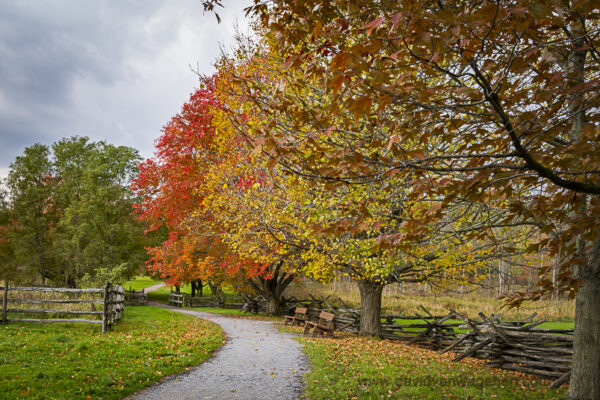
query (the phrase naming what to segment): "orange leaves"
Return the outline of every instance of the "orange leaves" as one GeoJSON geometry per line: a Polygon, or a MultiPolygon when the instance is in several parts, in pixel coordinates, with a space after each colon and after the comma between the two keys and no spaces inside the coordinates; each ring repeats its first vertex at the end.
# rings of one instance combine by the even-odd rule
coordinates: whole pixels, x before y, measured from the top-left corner
{"type": "Polygon", "coordinates": [[[362,96],[355,100],[350,103],[349,108],[353,111],[355,118],[360,118],[364,113],[369,113],[372,105],[372,100],[370,96],[362,96]]]}
{"type": "Polygon", "coordinates": [[[365,34],[369,35],[371,34],[373,30],[377,30],[383,23],[384,19],[383,17],[379,17],[374,19],[368,23],[360,27],[361,30],[365,30],[365,34]]]}
{"type": "Polygon", "coordinates": [[[147,160],[139,166],[139,172],[132,188],[137,195],[141,197],[141,202],[138,206],[140,218],[149,222],[153,231],[164,225],[169,230],[168,237],[161,245],[147,250],[151,257],[147,264],[150,270],[172,284],[178,284],[200,278],[201,271],[198,251],[209,242],[196,235],[194,228],[189,226],[192,215],[201,203],[203,195],[197,190],[204,180],[203,162],[211,161],[205,157],[214,150],[215,129],[213,125],[213,109],[218,106],[213,90],[215,82],[214,78],[204,80],[204,87],[194,92],[183,106],[181,112],[174,116],[163,129],[163,134],[156,142],[155,158],[147,160]]]}
{"type": "Polygon", "coordinates": [[[351,55],[346,52],[340,52],[333,57],[331,61],[330,66],[332,72],[339,71],[344,72],[348,65],[350,64],[351,59],[351,55]]]}
{"type": "Polygon", "coordinates": [[[400,141],[400,140],[397,135],[393,135],[390,139],[387,146],[386,151],[388,153],[394,144],[395,143],[399,143],[400,141]]]}

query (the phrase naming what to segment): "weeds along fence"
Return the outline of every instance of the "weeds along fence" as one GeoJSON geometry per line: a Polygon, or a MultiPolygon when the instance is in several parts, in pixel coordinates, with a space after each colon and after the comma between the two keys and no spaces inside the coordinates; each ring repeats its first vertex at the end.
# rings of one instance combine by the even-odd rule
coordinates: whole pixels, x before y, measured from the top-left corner
{"type": "Polygon", "coordinates": [[[25,287],[10,287],[7,281],[0,288],[2,292],[2,323],[19,322],[47,323],[70,322],[88,323],[101,325],[103,334],[111,329],[113,324],[122,318],[124,310],[124,291],[122,287],[107,282],[104,288],[79,289],[65,288],[25,287]],[[21,318],[16,316],[32,314],[38,318],[21,318]]]}
{"type": "MultiPolygon", "coordinates": [[[[383,337],[390,340],[398,340],[438,351],[442,354],[452,350],[457,354],[453,360],[457,362],[466,357],[473,357],[485,360],[490,366],[501,369],[517,371],[553,380],[551,387],[558,387],[567,382],[569,378],[572,364],[574,329],[545,329],[537,327],[545,320],[534,321],[535,313],[521,321],[502,321],[500,315],[487,316],[479,312],[479,319],[471,319],[453,310],[442,316],[434,316],[421,306],[423,313],[411,316],[401,315],[382,315],[383,337]]],[[[296,302],[296,306],[309,307],[308,316],[310,320],[316,321],[321,310],[336,313],[334,320],[336,329],[357,333],[360,326],[360,310],[343,307],[333,307],[324,300],[314,299],[296,302]]]]}

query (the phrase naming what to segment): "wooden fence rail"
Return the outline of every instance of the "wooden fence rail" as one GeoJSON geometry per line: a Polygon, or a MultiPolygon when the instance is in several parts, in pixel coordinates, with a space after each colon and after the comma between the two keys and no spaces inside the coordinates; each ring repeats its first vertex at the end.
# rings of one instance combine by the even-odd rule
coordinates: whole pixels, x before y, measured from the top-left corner
{"type": "MultiPolygon", "coordinates": [[[[486,360],[490,366],[503,369],[512,370],[555,380],[551,386],[557,387],[566,382],[571,371],[573,348],[573,329],[546,329],[536,328],[545,320],[533,321],[535,313],[522,321],[502,321],[499,315],[488,316],[479,312],[479,319],[470,319],[453,310],[443,316],[433,316],[422,306],[423,315],[408,316],[400,315],[382,315],[383,338],[404,341],[444,353],[453,350],[456,354],[455,361],[459,361],[466,357],[474,357],[486,360]],[[396,323],[398,319],[416,321],[409,323],[396,323]]],[[[357,333],[360,325],[360,310],[343,307],[333,307],[327,304],[327,308],[310,307],[312,301],[296,302],[296,306],[309,307],[307,314],[310,320],[316,321],[321,311],[328,311],[336,314],[334,321],[336,329],[357,333]]]]}
{"type": "Polygon", "coordinates": [[[104,290],[104,303],[102,328],[102,332],[104,333],[112,329],[113,324],[121,319],[124,312],[124,306],[125,300],[124,289],[122,286],[114,285],[107,281],[104,290]]]}
{"type": "Polygon", "coordinates": [[[0,286],[3,293],[2,298],[2,323],[17,322],[51,323],[70,322],[101,324],[103,333],[111,329],[112,325],[122,317],[124,308],[124,294],[122,287],[107,282],[104,289],[86,289],[31,287],[10,287],[6,280],[4,286],[0,286]],[[43,293],[77,294],[102,295],[102,298],[92,299],[46,299],[41,297],[43,293]],[[9,314],[58,314],[62,318],[8,318],[9,314]],[[66,304],[82,304],[91,305],[91,310],[75,310],[61,309],[54,307],[66,304]],[[9,297],[9,292],[39,294],[39,298],[9,297]],[[49,306],[55,308],[26,308],[18,307],[18,304],[29,304],[41,306],[49,306]],[[64,317],[69,315],[80,316],[100,316],[102,319],[71,318],[64,317]],[[96,309],[95,304],[102,305],[102,311],[96,309]]]}
{"type": "Polygon", "coordinates": [[[183,307],[185,302],[185,297],[183,294],[169,293],[169,305],[172,305],[178,307],[183,307]]]}
{"type": "Polygon", "coordinates": [[[240,309],[244,306],[245,302],[243,298],[239,297],[230,296],[204,297],[192,297],[185,295],[185,304],[189,307],[210,307],[230,309],[240,309]]]}
{"type": "Polygon", "coordinates": [[[124,291],[125,299],[125,304],[128,305],[143,305],[147,304],[148,300],[148,296],[143,289],[139,291],[132,290],[130,289],[131,290],[126,290],[124,291]]]}

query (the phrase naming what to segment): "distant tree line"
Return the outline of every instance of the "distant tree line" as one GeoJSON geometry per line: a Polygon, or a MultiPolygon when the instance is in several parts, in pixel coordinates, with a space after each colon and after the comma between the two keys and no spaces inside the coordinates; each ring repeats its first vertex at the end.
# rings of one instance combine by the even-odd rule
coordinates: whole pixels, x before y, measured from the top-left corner
{"type": "Polygon", "coordinates": [[[144,227],[134,212],[132,205],[136,200],[129,189],[132,179],[137,173],[137,163],[141,160],[136,149],[91,141],[88,137],[75,137],[58,140],[50,146],[35,144],[29,147],[11,163],[8,176],[0,187],[0,277],[18,282],[73,287],[98,284],[104,279],[123,280],[140,269],[147,258],[144,247],[153,239],[144,235],[144,227]]]}

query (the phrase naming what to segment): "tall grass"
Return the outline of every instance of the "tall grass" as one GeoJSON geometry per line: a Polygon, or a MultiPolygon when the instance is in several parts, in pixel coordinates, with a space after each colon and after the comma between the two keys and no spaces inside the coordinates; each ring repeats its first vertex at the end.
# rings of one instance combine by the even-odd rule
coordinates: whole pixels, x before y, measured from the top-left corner
{"type": "MultiPolygon", "coordinates": [[[[575,312],[575,300],[562,299],[558,300],[543,300],[525,303],[521,308],[513,309],[504,306],[504,302],[492,296],[482,290],[463,294],[456,293],[435,294],[431,293],[399,291],[397,285],[385,290],[382,300],[382,311],[387,314],[400,314],[405,315],[424,314],[419,306],[423,306],[434,315],[446,315],[451,308],[462,314],[472,318],[477,317],[479,312],[489,315],[494,314],[501,314],[504,320],[521,320],[533,313],[537,313],[536,319],[545,319],[549,321],[573,321],[575,312]]],[[[286,297],[294,296],[299,299],[308,299],[310,294],[317,298],[330,296],[328,302],[344,301],[349,306],[356,307],[360,306],[360,296],[356,282],[347,282],[335,288],[333,284],[323,284],[310,280],[299,280],[285,293],[286,297]]]]}

